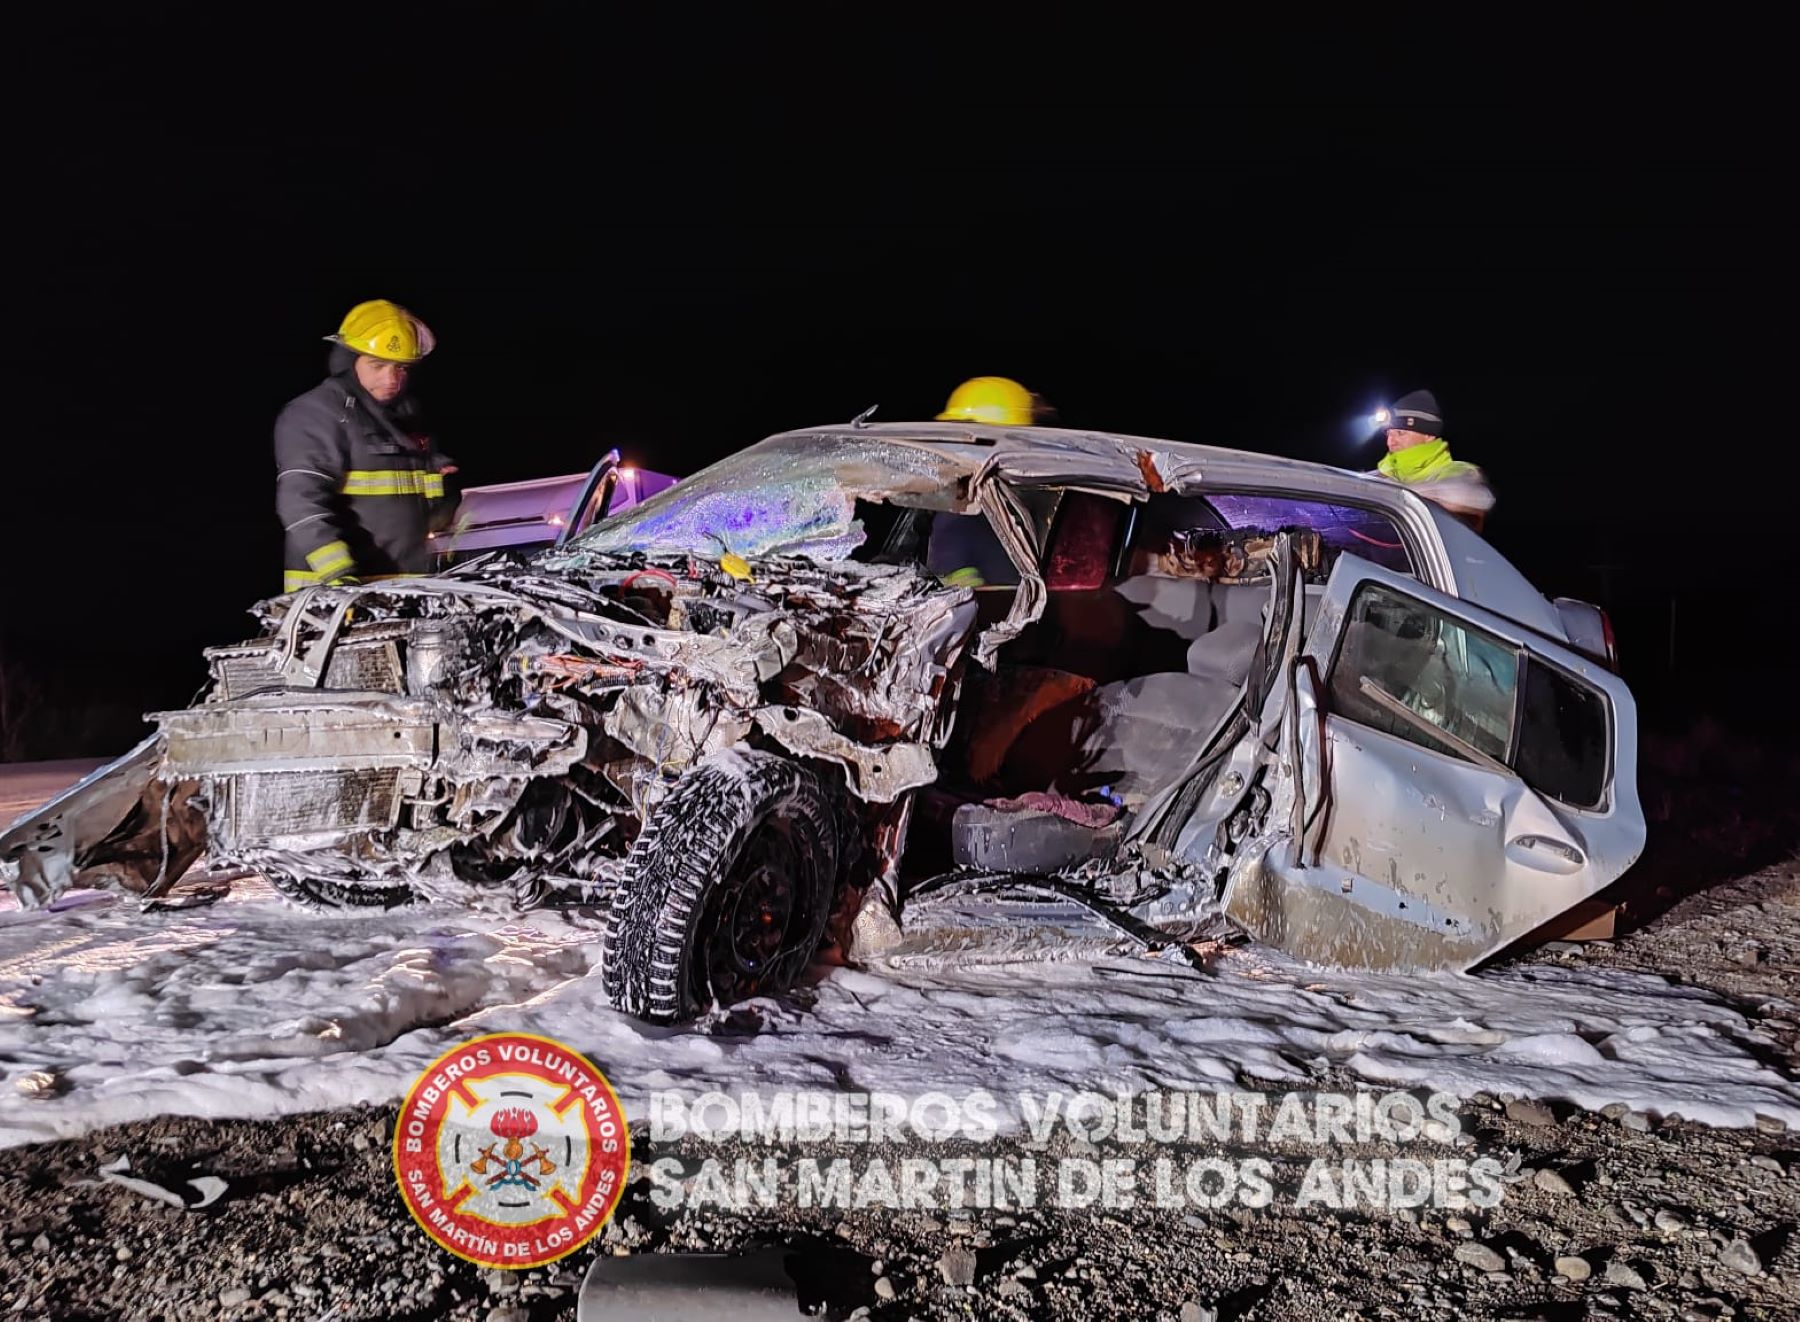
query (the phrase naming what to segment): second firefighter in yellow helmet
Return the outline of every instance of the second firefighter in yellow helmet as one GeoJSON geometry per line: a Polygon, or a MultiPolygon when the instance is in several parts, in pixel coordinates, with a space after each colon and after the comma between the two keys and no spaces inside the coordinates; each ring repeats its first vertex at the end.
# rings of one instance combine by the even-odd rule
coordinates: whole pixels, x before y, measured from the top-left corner
{"type": "Polygon", "coordinates": [[[1031,392],[1015,380],[996,376],[983,376],[966,380],[953,391],[943,411],[937,415],[937,420],[972,422],[1003,426],[1031,426],[1037,418],[1038,402],[1031,392]]]}

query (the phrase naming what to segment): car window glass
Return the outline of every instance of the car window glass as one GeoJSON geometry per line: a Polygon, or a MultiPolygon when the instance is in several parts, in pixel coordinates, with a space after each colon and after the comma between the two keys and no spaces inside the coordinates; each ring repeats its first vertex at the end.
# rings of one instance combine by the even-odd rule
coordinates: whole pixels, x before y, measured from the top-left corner
{"type": "Polygon", "coordinates": [[[1496,760],[1507,762],[1532,789],[1576,808],[1601,807],[1607,786],[1611,740],[1608,704],[1602,692],[1512,644],[1381,585],[1368,584],[1353,599],[1328,685],[1332,710],[1343,717],[1425,747],[1454,752],[1362,690],[1366,676],[1416,714],[1496,760]]]}
{"type": "Polygon", "coordinates": [[[911,504],[925,504],[956,489],[967,473],[957,458],[859,433],[825,436],[810,431],[769,438],[595,524],[570,543],[570,555],[638,553],[663,555],[683,553],[713,559],[727,552],[749,558],[778,555],[803,556],[825,564],[845,560],[863,544],[866,534],[855,518],[857,502],[906,493],[911,504]]]}
{"type": "Polygon", "coordinates": [[[922,567],[933,516],[931,511],[906,507],[887,502],[872,502],[858,499],[855,506],[856,522],[864,531],[865,539],[851,554],[851,559],[867,563],[912,565],[922,567]]]}
{"type": "Polygon", "coordinates": [[[1220,517],[1233,529],[1256,528],[1270,530],[1303,526],[1318,532],[1327,550],[1334,552],[1350,552],[1391,571],[1411,575],[1414,571],[1399,531],[1388,516],[1376,510],[1313,499],[1303,499],[1259,493],[1212,492],[1207,498],[1220,517]]]}
{"type": "Polygon", "coordinates": [[[1329,684],[1332,709],[1350,719],[1437,751],[1455,751],[1453,746],[1437,740],[1363,690],[1365,676],[1416,715],[1488,756],[1504,761],[1509,751],[1518,675],[1519,652],[1512,645],[1379,585],[1364,586],[1353,599],[1329,684]]]}
{"type": "Polygon", "coordinates": [[[1542,792],[1575,807],[1592,808],[1600,806],[1605,792],[1609,742],[1606,699],[1600,692],[1551,666],[1528,658],[1521,711],[1516,768],[1526,782],[1542,792]]]}
{"type": "Polygon", "coordinates": [[[1133,528],[1131,541],[1133,546],[1159,549],[1167,543],[1173,534],[1190,531],[1224,531],[1228,525],[1203,497],[1160,493],[1152,496],[1142,504],[1133,528]]]}

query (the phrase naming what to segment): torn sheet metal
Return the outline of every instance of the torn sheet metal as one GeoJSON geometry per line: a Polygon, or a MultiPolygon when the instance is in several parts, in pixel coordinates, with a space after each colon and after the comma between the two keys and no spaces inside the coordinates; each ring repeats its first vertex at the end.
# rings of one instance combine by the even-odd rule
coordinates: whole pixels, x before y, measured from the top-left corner
{"type": "Polygon", "coordinates": [[[1212,913],[1192,922],[1164,927],[1152,925],[1093,885],[1069,877],[1021,872],[971,872],[942,875],[922,883],[908,905],[905,936],[880,954],[879,963],[898,968],[931,968],[951,964],[1010,963],[1025,959],[1081,959],[1133,949],[1166,956],[1204,973],[1211,971],[1205,954],[1193,945],[1236,939],[1231,923],[1212,913]]]}
{"type": "Polygon", "coordinates": [[[938,772],[930,750],[921,744],[900,741],[876,746],[857,743],[840,733],[820,713],[789,707],[760,709],[756,714],[756,726],[791,753],[830,762],[848,770],[853,791],[870,803],[889,804],[905,792],[933,782],[938,772]]]}
{"type": "Polygon", "coordinates": [[[1011,608],[1006,618],[983,632],[973,655],[975,662],[991,670],[998,650],[1019,635],[1042,615],[1047,601],[1047,590],[1039,569],[1042,562],[1043,542],[1048,529],[1038,527],[1021,497],[1012,487],[992,481],[979,488],[982,512],[988,517],[1002,545],[1020,571],[1020,582],[1011,608]]]}
{"type": "Polygon", "coordinates": [[[88,775],[12,825],[0,838],[0,856],[14,862],[18,870],[12,887],[24,906],[39,908],[72,886],[80,863],[128,815],[157,775],[162,752],[161,735],[152,735],[122,757],[88,775]]]}
{"type": "Polygon", "coordinates": [[[623,691],[604,719],[604,732],[636,757],[631,762],[609,766],[607,775],[629,799],[638,815],[645,816],[684,770],[707,756],[742,743],[754,724],[748,713],[710,701],[699,686],[666,687],[638,686],[623,691]]]}
{"type": "Polygon", "coordinates": [[[163,774],[188,775],[223,774],[245,771],[287,771],[329,767],[344,769],[430,765],[436,756],[437,709],[425,699],[348,698],[318,702],[296,702],[281,694],[262,694],[235,702],[151,715],[165,735],[163,774]]]}
{"type": "Polygon", "coordinates": [[[984,479],[999,475],[1020,486],[1054,486],[1059,488],[1091,490],[1114,494],[1144,494],[1147,486],[1137,455],[1139,446],[1121,446],[1121,438],[1067,430],[1035,428],[1028,432],[1010,434],[997,443],[983,473],[984,479]]]}
{"type": "MultiPolygon", "coordinates": [[[[957,668],[975,621],[972,597],[907,567],[775,558],[756,561],[749,579],[692,556],[620,558],[588,552],[565,573],[499,556],[436,578],[313,590],[260,605],[263,636],[207,653],[215,682],[194,708],[155,714],[156,739],[7,832],[0,849],[18,867],[20,897],[35,904],[128,865],[131,890],[174,881],[144,850],[168,827],[177,874],[205,849],[214,865],[257,868],[288,893],[313,902],[391,904],[415,895],[524,902],[544,893],[548,878],[603,879],[613,875],[646,820],[681,773],[711,754],[758,742],[842,771],[846,813],[874,812],[937,776],[931,746],[947,736],[957,668]],[[803,722],[757,720],[760,712],[804,711],[803,722]],[[63,810],[79,810],[73,833],[63,810]]],[[[904,450],[910,482],[932,463],[904,450]]]]}

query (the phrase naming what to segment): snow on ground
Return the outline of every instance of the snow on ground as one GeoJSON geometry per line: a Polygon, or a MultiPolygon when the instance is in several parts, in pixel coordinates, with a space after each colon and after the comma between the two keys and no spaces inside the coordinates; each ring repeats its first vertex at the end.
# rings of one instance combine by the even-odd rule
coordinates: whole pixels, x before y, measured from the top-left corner
{"type": "Polygon", "coordinates": [[[0,1146],[78,1134],[100,1126],[166,1114],[262,1116],[398,1101],[421,1068],[458,1041],[482,1032],[529,1031],[567,1042],[605,1070],[634,1118],[645,1116],[650,1092],[824,1087],[901,1093],[990,1091],[1003,1100],[1025,1090],[1226,1089],[1247,1074],[1303,1088],[1321,1067],[1335,1066],[1376,1084],[1528,1095],[1596,1108],[1615,1102],[1719,1125],[1748,1126],[1759,1112],[1800,1128],[1800,1086],[1757,1058],[1762,1041],[1738,1013],[1703,992],[1636,975],[1535,965],[1483,977],[1378,975],[1304,967],[1260,948],[1234,953],[1210,976],[1141,957],[883,975],[833,968],[812,988],[788,1000],[761,1000],[701,1027],[650,1028],[607,1009],[597,981],[598,929],[590,917],[554,912],[505,917],[439,909],[336,915],[297,910],[252,879],[212,906],[146,914],[132,897],[81,891],[45,911],[0,910],[0,1146]]]}

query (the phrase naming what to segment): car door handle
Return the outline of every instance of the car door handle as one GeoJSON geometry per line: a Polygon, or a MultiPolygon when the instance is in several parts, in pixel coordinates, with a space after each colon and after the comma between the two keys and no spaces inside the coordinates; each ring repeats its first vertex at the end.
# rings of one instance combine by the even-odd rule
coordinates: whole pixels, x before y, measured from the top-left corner
{"type": "Polygon", "coordinates": [[[1509,859],[1525,867],[1560,875],[1572,874],[1586,865],[1586,858],[1581,850],[1568,842],[1534,834],[1521,834],[1508,841],[1504,849],[1509,859]]]}

